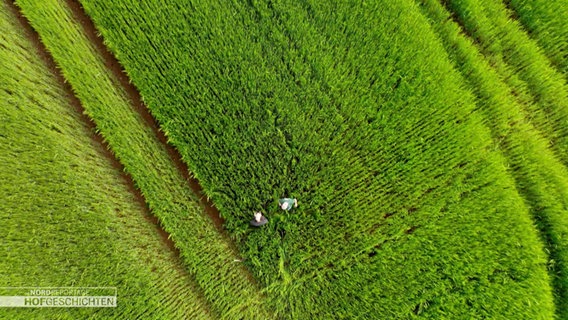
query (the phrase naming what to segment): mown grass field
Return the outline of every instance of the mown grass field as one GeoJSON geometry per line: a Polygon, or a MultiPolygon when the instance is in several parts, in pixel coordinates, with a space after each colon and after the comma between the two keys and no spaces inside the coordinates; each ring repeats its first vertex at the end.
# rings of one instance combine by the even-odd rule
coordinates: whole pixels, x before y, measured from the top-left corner
{"type": "Polygon", "coordinates": [[[170,1],[167,6],[156,2],[80,0],[111,51],[116,56],[162,130],[223,216],[229,239],[213,226],[163,145],[143,120],[64,0],[15,1],[35,29],[91,119],[140,190],[148,206],[174,240],[197,293],[184,302],[198,315],[235,319],[445,319],[563,319],[568,317],[568,157],[568,98],[564,60],[565,50],[563,13],[545,9],[541,1],[444,1],[426,0],[386,2],[350,1],[170,1]],[[297,197],[300,207],[287,213],[276,208],[277,199],[286,196],[297,197]],[[270,224],[255,230],[248,225],[255,210],[263,210],[270,224]]]}
{"type": "Polygon", "coordinates": [[[175,255],[166,245],[154,225],[147,220],[148,213],[143,204],[136,198],[119,168],[109,159],[101,142],[95,139],[95,133],[75,106],[75,102],[56,75],[41,58],[11,9],[3,1],[0,6],[0,94],[0,186],[0,287],[47,287],[60,286],[89,287],[112,286],[118,288],[119,307],[95,309],[87,308],[0,308],[0,319],[106,319],[110,318],[131,319],[142,317],[161,319],[184,318],[215,319],[198,287],[175,255]]]}

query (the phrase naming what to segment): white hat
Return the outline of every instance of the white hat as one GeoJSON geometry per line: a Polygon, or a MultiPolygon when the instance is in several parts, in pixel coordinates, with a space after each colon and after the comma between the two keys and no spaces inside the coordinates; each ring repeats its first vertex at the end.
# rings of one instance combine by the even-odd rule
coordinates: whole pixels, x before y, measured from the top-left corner
{"type": "Polygon", "coordinates": [[[289,205],[288,202],[284,202],[281,204],[281,208],[285,210],[287,209],[289,205]]]}

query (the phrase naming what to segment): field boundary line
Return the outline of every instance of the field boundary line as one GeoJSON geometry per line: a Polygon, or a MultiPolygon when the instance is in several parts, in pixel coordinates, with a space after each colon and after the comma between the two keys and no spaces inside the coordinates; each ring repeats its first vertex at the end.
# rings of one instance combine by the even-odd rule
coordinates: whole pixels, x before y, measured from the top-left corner
{"type": "Polygon", "coordinates": [[[184,178],[188,185],[197,196],[201,206],[210,218],[217,229],[224,237],[238,256],[238,250],[223,227],[224,221],[218,210],[210,199],[203,193],[203,189],[198,180],[190,175],[190,171],[177,149],[169,143],[163,131],[162,132],[157,120],[151,113],[143,101],[137,88],[131,83],[122,66],[113,54],[104,43],[101,35],[99,36],[95,25],[85,12],[80,3],[75,0],[64,0],[73,14],[75,19],[79,22],[83,31],[105,63],[105,65],[119,82],[119,84],[125,91],[131,101],[132,110],[138,113],[145,120],[145,124],[150,127],[155,135],[167,151],[171,161],[176,165],[176,169],[184,178]]]}
{"type": "MultiPolygon", "coordinates": [[[[563,274],[565,261],[558,247],[563,244],[558,235],[562,234],[561,226],[556,226],[554,222],[558,223],[561,213],[566,211],[560,206],[545,206],[550,197],[561,200],[566,199],[566,192],[559,191],[568,180],[568,168],[558,156],[557,151],[545,144],[545,135],[528,119],[529,115],[521,103],[517,101],[510,91],[510,85],[502,79],[500,74],[464,28],[459,21],[454,20],[454,13],[436,0],[416,0],[424,15],[429,18],[431,27],[436,33],[449,55],[455,59],[455,68],[460,71],[468,88],[482,104],[479,110],[487,120],[487,124],[491,131],[492,138],[501,151],[510,168],[508,171],[515,182],[515,188],[526,204],[530,208],[531,218],[539,234],[546,254],[550,261],[556,261],[556,265],[547,267],[551,285],[558,295],[565,295],[565,288],[557,273],[563,274]],[[546,182],[547,196],[534,187],[541,178],[555,175],[554,179],[546,182]],[[468,56],[461,52],[465,48],[475,50],[468,56]],[[525,157],[520,156],[526,150],[537,151],[525,157]],[[493,108],[508,106],[501,114],[493,108]],[[480,79],[483,71],[485,81],[491,80],[491,84],[486,84],[480,79]],[[508,131],[504,129],[502,123],[510,121],[508,131]],[[503,90],[493,91],[487,90],[488,86],[503,90]],[[442,18],[447,23],[449,27],[444,26],[442,18]],[[456,34],[448,34],[450,29],[456,34]]],[[[561,301],[556,301],[557,312],[561,312],[561,301]]]]}
{"type": "MultiPolygon", "coordinates": [[[[79,99],[74,93],[70,83],[66,81],[64,76],[58,68],[56,63],[53,57],[42,42],[38,33],[30,24],[27,18],[24,16],[16,5],[14,0],[6,0],[7,5],[17,18],[25,33],[36,50],[38,55],[42,60],[64,90],[71,105],[80,116],[83,122],[92,133],[93,140],[102,146],[101,151],[110,162],[112,166],[120,171],[120,175],[124,180],[130,192],[132,192],[144,211],[146,218],[153,217],[147,204],[140,190],[136,187],[132,176],[124,170],[124,166],[116,157],[112,152],[109,144],[104,138],[101,132],[97,131],[97,126],[93,119],[85,113],[85,109],[79,99]]],[[[176,252],[176,255],[179,259],[179,251],[168,236],[169,234],[158,224],[156,224],[157,229],[164,241],[170,248],[176,252]]]]}
{"type": "MultiPolygon", "coordinates": [[[[74,92],[70,83],[65,78],[60,68],[58,68],[56,61],[41,39],[40,35],[32,26],[29,20],[24,15],[14,0],[5,0],[6,6],[12,13],[23,30],[23,33],[35,50],[34,54],[36,54],[61,88],[69,105],[75,112],[84,126],[89,132],[89,137],[97,145],[96,152],[102,155],[108,161],[108,165],[115,169],[118,173],[128,191],[132,194],[142,212],[144,219],[150,223],[158,234],[162,241],[172,252],[173,263],[177,271],[191,279],[194,283],[187,285],[193,290],[198,290],[195,294],[199,299],[199,304],[205,308],[205,312],[211,317],[215,316],[215,312],[210,307],[210,303],[208,302],[193,275],[188,272],[181,257],[180,251],[175,245],[169,234],[158,221],[157,217],[153,215],[140,189],[137,188],[133,178],[125,169],[125,167],[111,150],[112,148],[101,132],[97,130],[97,126],[95,122],[91,117],[87,115],[86,110],[81,101],[74,92]]],[[[117,289],[117,287],[41,287],[0,287],[0,289],[19,288],[40,288],[86,288],[93,289],[110,288],[117,289]]]]}
{"type": "Polygon", "coordinates": [[[74,0],[65,0],[75,18],[80,24],[85,34],[95,48],[105,63],[105,65],[112,73],[121,86],[125,91],[131,101],[131,105],[134,111],[140,114],[145,121],[146,125],[150,127],[158,139],[165,147],[168,152],[170,159],[187,182],[193,191],[199,198],[201,204],[219,231],[229,238],[222,226],[224,224],[224,220],[220,215],[218,210],[208,198],[203,194],[202,187],[197,179],[191,176],[188,167],[177,150],[167,141],[167,137],[160,129],[158,122],[151,113],[143,101],[139,92],[135,86],[129,80],[121,64],[103,42],[102,35],[98,37],[98,32],[95,25],[85,12],[80,3],[74,0]]]}
{"type": "Polygon", "coordinates": [[[153,214],[149,219],[155,223],[159,220],[165,237],[178,247],[177,251],[189,273],[194,276],[210,306],[224,317],[232,318],[247,315],[266,318],[272,313],[263,306],[264,293],[248,268],[241,264],[229,263],[240,256],[238,250],[222,227],[223,222],[213,204],[202,196],[200,185],[190,175],[178,152],[168,144],[166,138],[142,101],[138,92],[121,69],[120,65],[98,36],[94,25],[78,3],[67,0],[52,0],[45,5],[23,0],[14,2],[32,26],[40,25],[39,35],[45,32],[45,38],[40,36],[48,52],[59,65],[62,73],[80,101],[86,100],[82,103],[85,113],[97,124],[97,128],[109,142],[110,149],[132,178],[153,214]],[[100,87],[112,90],[108,94],[126,105],[119,112],[126,112],[128,119],[121,119],[118,125],[112,117],[113,110],[106,114],[98,108],[105,107],[104,101],[95,101],[102,96],[96,92],[89,92],[81,81],[92,82],[94,76],[100,87]],[[157,154],[142,152],[134,147],[128,148],[128,137],[120,136],[120,130],[131,129],[141,134],[137,139],[151,138],[145,144],[156,150],[157,154]],[[63,34],[60,39],[50,34],[57,23],[72,25],[69,34],[63,34]],[[68,46],[70,51],[87,50],[83,56],[86,61],[78,61],[76,57],[61,57],[68,46]],[[45,22],[45,17],[37,15],[41,10],[40,6],[50,6],[51,16],[45,15],[53,21],[45,22]],[[96,62],[95,68],[77,79],[77,72],[85,71],[86,64],[96,62]],[[172,190],[163,197],[158,194],[164,187],[172,190]],[[162,167],[152,165],[151,159],[159,159],[162,167]],[[88,33],[85,21],[90,21],[92,28],[88,33]],[[195,228],[190,233],[184,226],[195,228]],[[78,36],[70,45],[68,40],[78,36]],[[28,13],[36,19],[29,19],[28,13]],[[137,167],[137,160],[143,169],[137,167]],[[217,213],[217,219],[210,214],[217,213]],[[56,11],[64,11],[55,16],[56,11]],[[103,74],[93,74],[93,70],[103,74]],[[208,254],[198,254],[199,250],[208,254]]]}

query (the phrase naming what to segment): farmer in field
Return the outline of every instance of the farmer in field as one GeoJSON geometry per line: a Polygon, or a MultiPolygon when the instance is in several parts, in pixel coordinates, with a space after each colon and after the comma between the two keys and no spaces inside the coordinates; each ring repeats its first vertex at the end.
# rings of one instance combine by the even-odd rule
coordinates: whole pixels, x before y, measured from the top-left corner
{"type": "Polygon", "coordinates": [[[262,226],[268,222],[267,218],[263,216],[261,212],[255,212],[254,215],[254,219],[249,223],[252,225],[256,227],[262,226]]]}
{"type": "Polygon", "coordinates": [[[279,205],[281,209],[288,211],[292,209],[292,208],[296,208],[298,205],[297,199],[293,198],[281,198],[283,199],[279,199],[279,205]]]}

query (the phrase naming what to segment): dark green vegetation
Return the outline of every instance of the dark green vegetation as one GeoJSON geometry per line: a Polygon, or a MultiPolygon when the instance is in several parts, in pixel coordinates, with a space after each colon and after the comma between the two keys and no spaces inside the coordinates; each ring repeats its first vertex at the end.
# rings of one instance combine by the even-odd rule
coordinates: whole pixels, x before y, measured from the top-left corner
{"type": "Polygon", "coordinates": [[[237,257],[226,240],[217,230],[198,204],[192,191],[162,144],[155,135],[140,114],[136,112],[130,103],[127,95],[108,69],[67,6],[65,1],[52,0],[39,2],[22,0],[16,2],[35,28],[90,117],[94,120],[101,134],[109,144],[112,150],[136,183],[152,212],[156,215],[179,249],[183,263],[216,313],[227,316],[234,315],[265,318],[269,317],[261,307],[262,297],[247,271],[241,264],[233,262],[237,257]]]}
{"type": "MultiPolygon", "coordinates": [[[[85,0],[81,1],[168,136],[226,219],[226,225],[254,274],[265,288],[269,305],[281,318],[406,318],[418,315],[428,318],[505,318],[550,319],[554,312],[551,282],[547,269],[562,270],[563,266],[554,266],[543,249],[561,245],[565,227],[566,141],[564,81],[538,50],[529,48],[526,61],[515,55],[489,61],[504,67],[495,72],[480,57],[445,51],[449,44],[413,1],[348,3],[313,1],[238,2],[210,1],[174,2],[167,7],[124,0],[116,2],[85,0]],[[280,196],[298,196],[301,207],[290,213],[279,212],[274,204],[280,196]],[[254,210],[263,209],[270,221],[267,227],[253,231],[246,226],[254,210]],[[514,86],[520,101],[503,92],[507,86],[514,86]],[[479,85],[485,78],[495,84],[496,88],[479,85]],[[520,65],[504,66],[515,58],[520,65]]],[[[501,30],[495,36],[512,48],[501,30]]],[[[474,46],[463,49],[476,56],[474,46]]]]}
{"type": "Polygon", "coordinates": [[[0,286],[73,286],[78,287],[113,286],[118,288],[118,308],[87,309],[33,308],[16,309],[0,308],[0,319],[116,319],[139,318],[172,319],[187,316],[193,319],[212,319],[211,314],[199,291],[179,260],[166,245],[153,224],[146,220],[147,213],[142,202],[137,201],[121,172],[105,154],[104,146],[94,139],[94,134],[55,75],[40,57],[11,10],[3,1],[0,10],[0,181],[0,286]]]}

